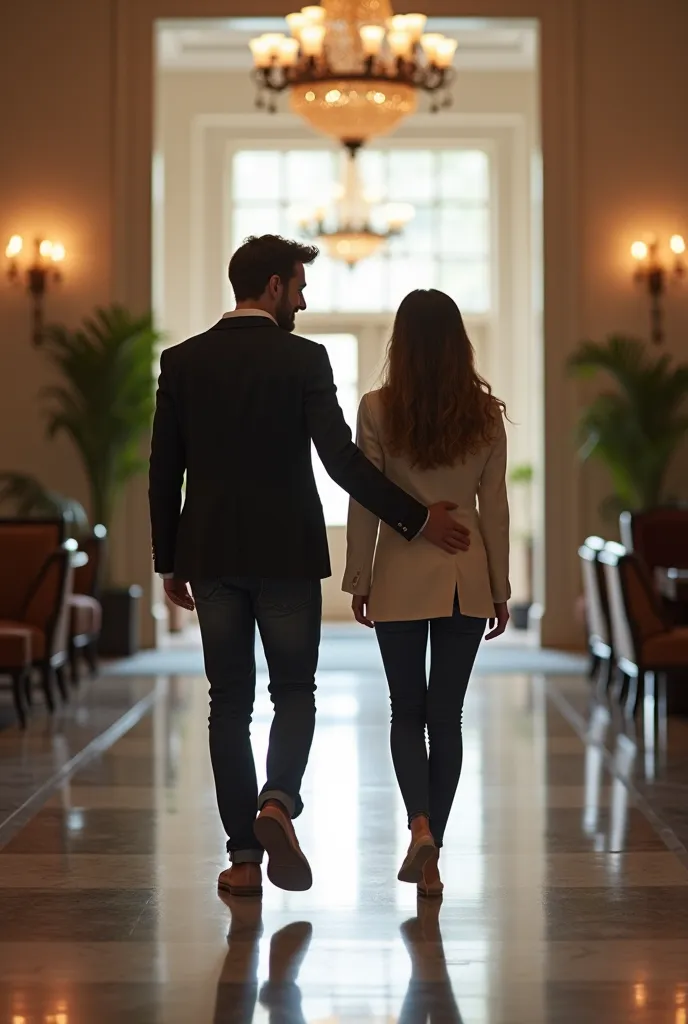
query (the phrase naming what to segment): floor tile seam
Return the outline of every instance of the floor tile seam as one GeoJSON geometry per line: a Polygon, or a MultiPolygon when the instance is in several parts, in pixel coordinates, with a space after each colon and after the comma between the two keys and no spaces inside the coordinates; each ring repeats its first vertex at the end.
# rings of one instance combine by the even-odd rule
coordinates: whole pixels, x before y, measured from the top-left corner
{"type": "Polygon", "coordinates": [[[74,774],[110,748],[139,722],[153,707],[159,697],[157,689],[153,689],[149,694],[142,698],[106,729],[96,736],[46,780],[18,807],[0,823],[0,850],[38,813],[56,790],[74,774]]]}
{"type": "MultiPolygon", "coordinates": [[[[655,832],[665,845],[680,861],[688,872],[688,851],[673,829],[653,807],[647,798],[631,780],[621,774],[616,768],[613,755],[604,743],[594,743],[601,749],[605,766],[610,775],[624,785],[638,810],[642,813],[655,832]]],[[[546,691],[548,699],[553,703],[569,723],[581,741],[582,746],[590,745],[587,736],[587,722],[552,681],[547,680],[546,691]]]]}

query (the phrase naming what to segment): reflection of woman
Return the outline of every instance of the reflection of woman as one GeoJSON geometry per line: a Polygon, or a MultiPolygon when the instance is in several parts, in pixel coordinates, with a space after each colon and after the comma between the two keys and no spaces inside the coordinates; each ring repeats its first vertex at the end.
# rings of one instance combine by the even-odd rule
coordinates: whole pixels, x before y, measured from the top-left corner
{"type": "Polygon", "coordinates": [[[448,971],[439,924],[439,903],[420,901],[416,918],[406,921],[401,927],[402,938],[411,959],[411,976],[405,998],[398,1019],[398,1024],[462,1024],[462,1018],[455,999],[448,971]]]}
{"type": "Polygon", "coordinates": [[[342,588],[353,595],[353,611],[358,622],[375,627],[390,690],[392,709],[391,747],[395,770],[409,818],[411,845],[398,875],[401,881],[417,882],[422,895],[438,895],[442,890],[437,861],[462,766],[461,719],[465,693],[487,618],[493,627],[487,639],[504,632],[508,619],[509,516],[505,482],[506,450],[503,403],[492,396],[490,386],[476,373],[472,348],[458,308],[450,297],[436,290],[417,290],[403,299],[395,320],[383,387],[363,397],[359,411],[358,445],[389,478],[427,504],[449,497],[456,505],[455,516],[471,529],[470,550],[451,555],[419,540],[409,544],[356,502],[349,504],[347,564],[342,588]],[[431,646],[430,676],[425,677],[428,634],[431,646]],[[424,739],[428,727],[429,755],[424,739]]]}

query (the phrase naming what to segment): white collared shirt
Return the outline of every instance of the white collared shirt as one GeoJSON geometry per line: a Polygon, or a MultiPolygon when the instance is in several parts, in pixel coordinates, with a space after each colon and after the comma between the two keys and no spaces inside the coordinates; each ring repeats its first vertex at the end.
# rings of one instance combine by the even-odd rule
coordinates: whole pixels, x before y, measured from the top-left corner
{"type": "Polygon", "coordinates": [[[273,316],[263,309],[241,308],[224,313],[222,319],[238,317],[264,317],[270,319],[273,323],[277,323],[273,316]]]}

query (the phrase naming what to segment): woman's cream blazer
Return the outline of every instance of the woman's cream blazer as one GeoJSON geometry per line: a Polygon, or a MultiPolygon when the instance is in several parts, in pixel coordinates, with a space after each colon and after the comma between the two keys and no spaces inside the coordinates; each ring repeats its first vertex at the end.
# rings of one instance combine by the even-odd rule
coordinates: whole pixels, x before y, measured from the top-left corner
{"type": "Polygon", "coordinates": [[[399,621],[451,616],[457,589],[460,609],[464,615],[489,618],[494,616],[494,602],[505,602],[510,596],[509,571],[509,512],[506,487],[506,435],[502,416],[495,441],[451,466],[428,470],[415,469],[406,458],[394,456],[385,448],[380,391],[374,391],[363,396],[358,413],[357,445],[387,477],[428,506],[444,499],[457,504],[456,517],[470,529],[470,549],[449,555],[420,536],[408,542],[355,501],[350,501],[347,534],[347,561],[342,588],[347,593],[369,596],[368,615],[375,621],[399,621]]]}

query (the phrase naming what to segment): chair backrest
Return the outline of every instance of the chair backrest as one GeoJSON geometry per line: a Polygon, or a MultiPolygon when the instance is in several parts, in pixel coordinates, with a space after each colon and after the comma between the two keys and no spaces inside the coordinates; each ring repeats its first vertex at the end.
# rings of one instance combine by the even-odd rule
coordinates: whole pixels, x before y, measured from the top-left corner
{"type": "Polygon", "coordinates": [[[604,575],[599,560],[600,553],[604,550],[605,543],[602,538],[593,536],[587,538],[578,551],[580,560],[585,600],[586,620],[589,643],[599,641],[611,647],[612,642],[607,595],[604,575]]]}
{"type": "Polygon", "coordinates": [[[639,666],[643,642],[653,636],[665,631],[668,627],[663,615],[658,597],[654,590],[646,568],[635,554],[627,552],[623,546],[609,542],[599,557],[603,566],[608,595],[612,640],[617,660],[625,659],[634,665],[639,666]]]}
{"type": "Polygon", "coordinates": [[[80,542],[80,549],[88,555],[88,560],[87,564],[76,569],[74,575],[74,593],[97,597],[100,591],[105,555],[105,550],[107,531],[104,526],[97,525],[91,534],[80,542]]]}
{"type": "Polygon", "coordinates": [[[620,518],[620,528],[622,541],[627,549],[637,555],[651,571],[658,567],[688,568],[688,507],[659,507],[639,512],[623,512],[620,518]]]}
{"type": "Polygon", "coordinates": [[[61,519],[0,519],[0,618],[17,619],[24,607],[31,589],[47,561],[63,542],[65,534],[65,522],[61,519]]]}
{"type": "Polygon", "coordinates": [[[21,621],[36,627],[45,633],[46,641],[46,657],[50,659],[55,653],[68,651],[70,618],[68,599],[72,592],[74,571],[72,565],[72,555],[77,543],[68,541],[51,554],[44,564],[31,589],[21,615],[21,621]]]}

